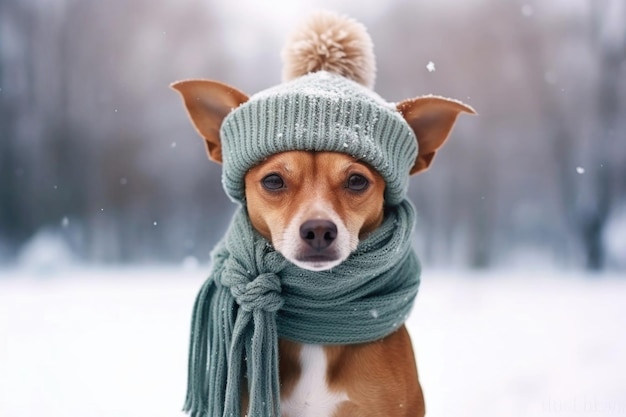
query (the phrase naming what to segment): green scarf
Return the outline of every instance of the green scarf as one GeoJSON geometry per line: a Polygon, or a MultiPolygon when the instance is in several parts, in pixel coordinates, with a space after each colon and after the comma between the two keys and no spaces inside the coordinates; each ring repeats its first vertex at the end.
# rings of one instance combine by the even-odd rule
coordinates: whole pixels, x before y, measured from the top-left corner
{"type": "Polygon", "coordinates": [[[364,240],[345,262],[329,271],[315,272],[302,269],[290,263],[254,230],[243,207],[238,210],[224,239],[212,253],[212,273],[199,292],[195,303],[192,320],[187,393],[184,409],[194,417],[241,417],[241,390],[245,382],[249,393],[248,417],[280,416],[280,394],[278,364],[278,337],[309,344],[353,344],[378,340],[397,330],[407,318],[418,290],[420,267],[417,257],[411,246],[411,237],[415,216],[414,208],[407,199],[398,205],[388,208],[381,226],[364,240]]]}

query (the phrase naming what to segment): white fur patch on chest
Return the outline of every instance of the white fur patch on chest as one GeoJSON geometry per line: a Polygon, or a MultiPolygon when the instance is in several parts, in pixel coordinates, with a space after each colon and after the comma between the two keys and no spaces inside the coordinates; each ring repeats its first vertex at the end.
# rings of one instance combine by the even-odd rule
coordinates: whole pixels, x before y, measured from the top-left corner
{"type": "Polygon", "coordinates": [[[283,417],[332,417],[339,404],[348,400],[348,396],[343,392],[333,392],[329,391],[326,380],[327,363],[326,356],[322,347],[318,345],[302,345],[300,357],[301,373],[300,378],[290,396],[281,401],[281,412],[283,417]]]}

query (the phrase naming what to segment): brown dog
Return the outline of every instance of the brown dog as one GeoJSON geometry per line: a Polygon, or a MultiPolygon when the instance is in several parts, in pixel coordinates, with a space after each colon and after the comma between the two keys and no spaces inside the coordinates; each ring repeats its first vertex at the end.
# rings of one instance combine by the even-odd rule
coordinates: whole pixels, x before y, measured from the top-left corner
{"type": "MultiPolygon", "coordinates": [[[[245,176],[245,195],[248,213],[253,227],[287,259],[302,268],[315,271],[327,270],[343,262],[355,249],[358,243],[379,226],[383,220],[385,181],[375,169],[347,154],[334,152],[290,151],[276,154],[250,169],[245,176]]],[[[283,417],[424,416],[425,406],[410,339],[407,329],[403,326],[389,336],[372,343],[332,346],[307,345],[285,340],[279,340],[281,407],[283,417]]],[[[248,96],[234,88],[218,82],[205,80],[190,80],[176,83],[171,86],[181,94],[193,124],[206,142],[210,160],[222,163],[221,124],[229,112],[247,101],[248,96]]],[[[472,108],[454,100],[431,96],[405,100],[397,105],[397,110],[413,130],[420,149],[410,174],[422,172],[430,166],[437,151],[446,140],[460,112],[474,113],[472,108]]]]}

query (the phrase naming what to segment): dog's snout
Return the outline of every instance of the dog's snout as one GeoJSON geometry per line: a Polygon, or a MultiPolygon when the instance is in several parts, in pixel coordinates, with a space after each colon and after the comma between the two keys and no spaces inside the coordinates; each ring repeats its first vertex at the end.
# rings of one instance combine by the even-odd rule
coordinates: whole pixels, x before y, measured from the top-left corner
{"type": "Polygon", "coordinates": [[[308,245],[317,250],[322,250],[328,248],[337,237],[337,227],[333,221],[317,219],[319,220],[309,220],[303,223],[300,228],[300,236],[308,245]]]}

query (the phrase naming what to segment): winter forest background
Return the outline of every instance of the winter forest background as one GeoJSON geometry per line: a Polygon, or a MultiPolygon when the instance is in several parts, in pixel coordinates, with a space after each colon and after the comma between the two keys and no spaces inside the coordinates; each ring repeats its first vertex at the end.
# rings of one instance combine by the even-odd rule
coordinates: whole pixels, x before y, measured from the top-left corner
{"type": "Polygon", "coordinates": [[[605,269],[626,269],[626,4],[621,0],[577,0],[525,1],[512,0],[351,2],[281,3],[193,0],[78,1],[0,0],[0,263],[81,261],[99,263],[206,262],[212,245],[221,237],[234,208],[221,189],[220,168],[207,160],[202,143],[191,126],[176,94],[167,85],[176,80],[201,77],[221,80],[250,94],[280,82],[280,49],[289,32],[310,12],[321,7],[336,9],[364,22],[373,37],[378,67],[376,91],[390,101],[431,93],[457,98],[476,107],[479,117],[461,117],[451,138],[429,172],[412,179],[411,194],[419,213],[416,243],[426,265],[482,268],[506,266],[605,269]]]}

